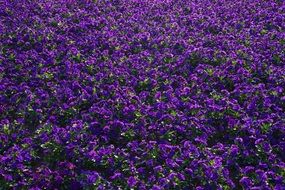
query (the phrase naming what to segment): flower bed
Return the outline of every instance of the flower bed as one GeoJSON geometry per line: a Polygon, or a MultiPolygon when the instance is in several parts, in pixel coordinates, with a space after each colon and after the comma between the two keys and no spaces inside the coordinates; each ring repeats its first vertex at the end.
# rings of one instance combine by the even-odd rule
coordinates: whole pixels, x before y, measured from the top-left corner
{"type": "Polygon", "coordinates": [[[0,189],[150,189],[154,190],[167,189],[285,189],[285,61],[285,2],[278,0],[237,0],[167,0],[96,0],[90,1],[60,0],[0,1],[0,189]]]}

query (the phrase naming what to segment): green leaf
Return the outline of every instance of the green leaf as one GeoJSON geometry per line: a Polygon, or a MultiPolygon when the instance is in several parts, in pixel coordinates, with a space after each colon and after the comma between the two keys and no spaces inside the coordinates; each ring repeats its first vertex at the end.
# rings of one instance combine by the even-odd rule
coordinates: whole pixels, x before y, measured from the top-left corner
{"type": "Polygon", "coordinates": [[[121,135],[126,138],[126,139],[131,140],[135,137],[135,133],[133,129],[129,129],[128,131],[122,133],[121,135]]]}
{"type": "Polygon", "coordinates": [[[172,116],[176,116],[177,114],[178,113],[174,110],[171,110],[170,113],[172,116]]]}
{"type": "Polygon", "coordinates": [[[214,69],[209,69],[211,68],[207,69],[206,68],[206,72],[207,72],[209,76],[213,76],[214,71],[212,70],[214,69]]]}
{"type": "Polygon", "coordinates": [[[3,129],[4,133],[8,135],[12,132],[11,131],[8,124],[4,124],[3,129]]]}
{"type": "Polygon", "coordinates": [[[262,123],[261,129],[263,133],[267,133],[269,130],[271,126],[271,123],[264,123],[263,125],[262,123]]]}
{"type": "Polygon", "coordinates": [[[268,33],[268,31],[264,29],[262,29],[260,33],[263,35],[268,33]]]}
{"type": "Polygon", "coordinates": [[[142,113],[141,115],[140,111],[135,111],[135,113],[134,113],[137,118],[138,118],[142,117],[142,113]]]}

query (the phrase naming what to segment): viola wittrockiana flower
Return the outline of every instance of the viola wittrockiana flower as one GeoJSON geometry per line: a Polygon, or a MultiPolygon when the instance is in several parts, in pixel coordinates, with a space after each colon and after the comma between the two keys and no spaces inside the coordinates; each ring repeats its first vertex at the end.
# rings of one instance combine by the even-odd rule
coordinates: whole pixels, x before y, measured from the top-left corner
{"type": "Polygon", "coordinates": [[[154,189],[285,189],[285,183],[285,50],[285,2],[280,0],[145,0],[37,0],[31,1],[0,1],[0,189],[154,189]]]}

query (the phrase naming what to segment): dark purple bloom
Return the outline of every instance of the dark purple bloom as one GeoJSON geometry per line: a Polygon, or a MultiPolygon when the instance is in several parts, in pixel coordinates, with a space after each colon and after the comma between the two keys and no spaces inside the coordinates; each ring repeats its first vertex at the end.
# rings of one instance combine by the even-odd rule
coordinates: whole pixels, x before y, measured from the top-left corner
{"type": "Polygon", "coordinates": [[[136,185],[137,181],[132,175],[130,178],[129,176],[127,183],[128,181],[128,185],[131,187],[134,187],[136,185]]]}
{"type": "Polygon", "coordinates": [[[240,184],[246,189],[249,189],[251,187],[252,183],[250,179],[251,178],[246,177],[242,177],[240,180],[240,184]]]}

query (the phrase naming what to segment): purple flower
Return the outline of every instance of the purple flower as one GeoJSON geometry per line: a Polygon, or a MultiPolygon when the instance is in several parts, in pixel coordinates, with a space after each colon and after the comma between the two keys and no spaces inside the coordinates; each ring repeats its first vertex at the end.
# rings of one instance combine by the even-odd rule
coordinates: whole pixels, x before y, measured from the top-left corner
{"type": "Polygon", "coordinates": [[[91,184],[95,183],[99,178],[99,174],[97,172],[93,172],[87,175],[87,182],[91,184]]]}
{"type": "Polygon", "coordinates": [[[155,185],[150,189],[153,190],[162,190],[164,188],[159,187],[161,186],[155,185]]]}
{"type": "Polygon", "coordinates": [[[132,176],[130,177],[129,177],[127,182],[130,187],[134,187],[137,183],[137,180],[132,176]]]}
{"type": "Polygon", "coordinates": [[[251,187],[252,183],[250,179],[251,178],[246,177],[242,177],[239,182],[240,182],[240,183],[245,189],[249,189],[251,187]]]}

